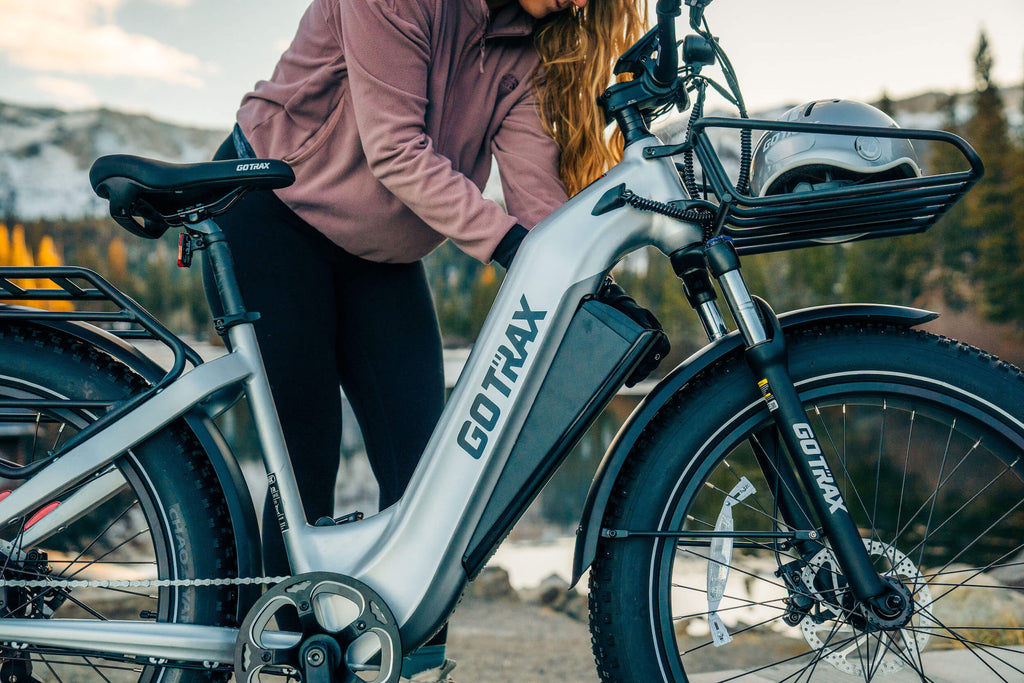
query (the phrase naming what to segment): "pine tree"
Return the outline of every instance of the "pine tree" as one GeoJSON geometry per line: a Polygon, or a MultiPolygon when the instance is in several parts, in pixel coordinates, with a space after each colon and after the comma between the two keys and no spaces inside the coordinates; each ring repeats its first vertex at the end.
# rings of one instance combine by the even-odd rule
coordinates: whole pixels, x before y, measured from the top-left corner
{"type": "Polygon", "coordinates": [[[891,117],[895,118],[895,105],[888,93],[884,89],[880,99],[876,107],[891,117]]]}
{"type": "MultiPolygon", "coordinates": [[[[966,215],[964,203],[959,203],[945,215],[931,231],[935,238],[938,260],[937,266],[943,269],[950,269],[964,271],[968,270],[976,259],[975,244],[967,240],[965,227],[966,215]]],[[[928,173],[934,175],[957,172],[965,169],[966,163],[963,157],[956,148],[951,145],[942,143],[933,143],[929,148],[926,165],[928,173]]],[[[946,98],[942,110],[944,115],[943,130],[956,134],[964,133],[957,117],[958,95],[952,94],[946,98]]]]}
{"type": "Polygon", "coordinates": [[[1009,295],[1024,288],[1024,270],[1021,266],[1023,226],[1014,226],[1010,188],[1014,151],[1009,132],[1002,94],[992,79],[993,60],[984,31],[980,37],[975,59],[976,91],[974,97],[974,114],[965,126],[965,134],[980,155],[986,167],[986,176],[966,198],[965,237],[973,243],[978,259],[971,278],[980,284],[984,300],[983,311],[995,321],[1024,323],[1024,301],[1009,295]]]}

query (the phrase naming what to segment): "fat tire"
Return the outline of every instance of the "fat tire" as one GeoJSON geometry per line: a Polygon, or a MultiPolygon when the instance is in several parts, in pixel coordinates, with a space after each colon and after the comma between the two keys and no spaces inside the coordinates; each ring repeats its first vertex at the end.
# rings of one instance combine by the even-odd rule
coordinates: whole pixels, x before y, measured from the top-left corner
{"type": "MultiPolygon", "coordinates": [[[[184,421],[178,419],[115,461],[146,511],[150,534],[157,553],[163,553],[166,578],[225,578],[238,576],[232,525],[225,498],[210,460],[184,421]]],[[[146,388],[146,382],[129,368],[108,355],[63,333],[39,326],[17,323],[0,325],[0,375],[7,381],[22,381],[62,396],[85,398],[126,398],[146,388]]],[[[159,603],[171,622],[196,624],[236,626],[237,589],[232,586],[162,588],[159,603]]],[[[194,681],[226,680],[229,673],[147,666],[140,675],[141,681],[167,683],[190,683],[194,681]]],[[[51,673],[37,662],[34,668],[34,677],[45,680],[51,673]]]]}
{"type": "MultiPolygon", "coordinates": [[[[615,483],[602,525],[608,529],[653,529],[670,509],[683,509],[677,484],[694,473],[701,479],[709,474],[711,463],[702,463],[702,445],[745,406],[761,401],[753,375],[738,352],[706,369],[675,394],[644,429],[615,483]]],[[[1019,369],[967,345],[921,331],[886,325],[817,325],[787,332],[791,375],[795,382],[861,369],[928,377],[986,400],[1009,415],[1001,428],[1012,430],[1022,440],[1021,413],[1024,403],[1024,380],[1019,369]]],[[[684,681],[687,660],[668,650],[651,614],[666,607],[657,603],[658,587],[651,585],[658,572],[652,550],[655,540],[634,538],[622,539],[601,538],[590,574],[589,591],[590,624],[593,648],[601,681],[684,681]]],[[[1011,474],[1021,477],[1019,466],[1012,466],[1011,474]]]]}

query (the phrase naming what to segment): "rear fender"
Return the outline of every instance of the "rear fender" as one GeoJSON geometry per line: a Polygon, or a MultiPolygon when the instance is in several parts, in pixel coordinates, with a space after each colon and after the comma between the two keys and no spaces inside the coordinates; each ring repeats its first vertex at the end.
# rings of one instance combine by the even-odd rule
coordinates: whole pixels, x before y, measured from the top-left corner
{"type": "MultiPolygon", "coordinates": [[[[596,472],[586,500],[577,534],[571,584],[575,585],[594,560],[607,504],[619,474],[642,430],[670,399],[700,372],[727,356],[740,353],[744,347],[743,340],[736,331],[702,349],[671,371],[637,407],[616,434],[596,472]]],[[[938,318],[937,313],[915,308],[875,304],[849,304],[815,307],[789,312],[778,316],[784,330],[826,323],[881,323],[913,327],[938,318]]]]}

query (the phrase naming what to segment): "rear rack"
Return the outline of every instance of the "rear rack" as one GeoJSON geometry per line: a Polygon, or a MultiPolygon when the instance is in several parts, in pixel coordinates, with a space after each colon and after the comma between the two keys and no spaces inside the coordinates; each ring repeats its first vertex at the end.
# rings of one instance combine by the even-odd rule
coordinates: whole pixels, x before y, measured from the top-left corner
{"type": "MultiPolygon", "coordinates": [[[[120,338],[130,340],[150,340],[160,342],[173,353],[173,362],[166,374],[143,391],[125,400],[32,399],[0,399],[0,418],[13,423],[19,420],[19,411],[50,409],[91,411],[102,416],[61,447],[67,449],[88,433],[93,433],[122,415],[181,376],[189,363],[194,367],[203,363],[199,354],[180,339],[134,301],[93,271],[78,267],[0,267],[0,298],[6,305],[0,305],[0,321],[59,322],[85,322],[95,325],[120,338]],[[60,311],[44,310],[24,305],[36,301],[66,301],[81,304],[85,310],[60,311]],[[14,280],[48,281],[53,286],[27,288],[20,286],[14,280]]],[[[38,468],[34,465],[21,468],[19,476],[28,477],[38,468]]]]}
{"type": "Polygon", "coordinates": [[[760,253],[798,248],[822,243],[870,239],[923,232],[935,224],[983,175],[984,167],[976,152],[961,138],[945,131],[818,124],[708,117],[695,121],[689,141],[678,146],[649,148],[647,157],[659,157],[693,149],[702,167],[706,184],[718,203],[714,232],[731,236],[739,253],[760,253]],[[765,197],[753,197],[739,192],[727,173],[706,132],[710,128],[863,136],[937,142],[954,146],[964,158],[970,169],[916,178],[873,182],[832,190],[797,193],[765,197]]]}
{"type": "Polygon", "coordinates": [[[11,319],[44,321],[53,320],[86,322],[94,324],[123,339],[158,341],[170,349],[175,359],[166,377],[159,381],[156,386],[161,387],[177,378],[184,370],[186,362],[196,366],[202,363],[200,355],[185,343],[132,299],[121,292],[94,271],[79,267],[0,267],[0,300],[10,303],[38,301],[56,301],[104,303],[113,310],[50,311],[19,306],[0,308],[0,320],[11,319]],[[53,287],[25,289],[12,281],[20,279],[45,280],[52,283],[53,287]]]}

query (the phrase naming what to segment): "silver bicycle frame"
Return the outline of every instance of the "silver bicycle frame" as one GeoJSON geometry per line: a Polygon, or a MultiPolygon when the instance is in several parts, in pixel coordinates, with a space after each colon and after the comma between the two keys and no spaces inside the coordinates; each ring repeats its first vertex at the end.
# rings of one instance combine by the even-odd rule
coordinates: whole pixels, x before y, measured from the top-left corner
{"type": "MultiPolygon", "coordinates": [[[[700,227],[627,207],[596,216],[591,211],[605,193],[623,183],[640,195],[664,202],[687,197],[671,158],[644,160],[643,149],[661,143],[651,135],[627,147],[624,160],[533,229],[521,245],[459,379],[403,497],[396,504],[364,520],[331,527],[314,527],[306,521],[252,325],[243,323],[228,330],[233,352],[189,371],[120,420],[74,447],[0,502],[0,524],[7,524],[77,483],[106,476],[103,470],[118,456],[223,387],[243,382],[250,402],[293,573],[324,571],[346,574],[367,584],[384,598],[400,624],[404,644],[422,643],[449,615],[468,579],[461,560],[581,298],[596,291],[605,273],[626,254],[649,245],[669,254],[702,241],[700,227]],[[492,382],[501,345],[507,345],[511,328],[529,332],[515,374],[506,377],[507,396],[500,392],[481,405],[480,390],[492,382]]],[[[135,640],[130,634],[138,622],[83,622],[4,619],[0,621],[0,641],[198,662],[231,662],[237,630],[226,628],[146,623],[135,640]]],[[[110,485],[85,486],[67,499],[68,509],[86,510],[110,493],[110,485]]],[[[32,529],[37,542],[46,538],[46,526],[32,529]]]]}

